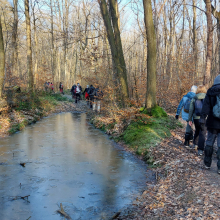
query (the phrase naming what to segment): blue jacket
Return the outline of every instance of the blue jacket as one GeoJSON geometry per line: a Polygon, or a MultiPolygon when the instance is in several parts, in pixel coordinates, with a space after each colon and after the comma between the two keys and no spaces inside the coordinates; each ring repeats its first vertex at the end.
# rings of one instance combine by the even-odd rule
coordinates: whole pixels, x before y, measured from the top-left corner
{"type": "Polygon", "coordinates": [[[187,99],[190,98],[192,98],[196,96],[196,94],[192,92],[188,92],[185,96],[183,96],[182,100],[181,100],[177,109],[177,111],[176,115],[179,115],[181,111],[182,108],[182,119],[186,121],[188,121],[188,119],[189,113],[186,113],[183,108],[187,99]]]}

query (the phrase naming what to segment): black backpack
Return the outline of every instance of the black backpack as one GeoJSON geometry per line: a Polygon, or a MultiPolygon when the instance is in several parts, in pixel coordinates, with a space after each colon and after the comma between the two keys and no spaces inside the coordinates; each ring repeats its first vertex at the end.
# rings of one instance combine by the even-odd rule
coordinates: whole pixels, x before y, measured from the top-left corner
{"type": "Polygon", "coordinates": [[[203,105],[203,99],[196,99],[195,102],[195,115],[197,116],[201,116],[201,113],[203,105]]]}

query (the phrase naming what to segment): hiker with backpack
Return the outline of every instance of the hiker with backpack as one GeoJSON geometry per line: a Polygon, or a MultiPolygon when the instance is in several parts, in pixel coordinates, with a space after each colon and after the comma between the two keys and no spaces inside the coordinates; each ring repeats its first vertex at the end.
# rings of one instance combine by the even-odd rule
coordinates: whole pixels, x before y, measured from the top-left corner
{"type": "Polygon", "coordinates": [[[79,102],[80,98],[81,90],[79,84],[77,84],[77,85],[74,92],[75,92],[75,103],[79,102]]]}
{"type": "Polygon", "coordinates": [[[95,87],[94,89],[93,85],[90,85],[88,92],[90,104],[90,108],[92,108],[93,107],[94,99],[96,92],[95,87]]]}
{"type": "Polygon", "coordinates": [[[59,90],[60,88],[60,93],[64,95],[63,89],[63,85],[60,81],[59,90]]]}
{"type": "Polygon", "coordinates": [[[193,140],[194,148],[197,149],[198,149],[198,155],[201,156],[203,155],[204,147],[205,143],[206,129],[205,124],[200,124],[199,122],[203,105],[204,100],[206,95],[207,90],[205,86],[203,85],[199,85],[196,92],[196,96],[193,98],[192,99],[190,105],[188,121],[189,122],[189,126],[192,126],[193,121],[195,125],[195,132],[193,140]]]}
{"type": "MultiPolygon", "coordinates": [[[[179,115],[182,109],[182,119],[186,121],[188,121],[189,113],[190,104],[192,99],[193,98],[194,98],[196,94],[197,86],[193,85],[191,88],[191,91],[186,94],[181,100],[177,109],[176,116],[177,121],[179,117],[179,115]]],[[[190,140],[193,140],[193,132],[191,127],[188,122],[187,123],[185,135],[185,140],[184,145],[187,147],[189,147],[189,144],[190,140]]]]}
{"type": "Polygon", "coordinates": [[[89,85],[87,85],[87,86],[83,92],[83,95],[85,95],[85,98],[87,102],[87,105],[89,105],[89,93],[88,95],[89,89],[89,85]]]}
{"type": "Polygon", "coordinates": [[[72,95],[73,100],[74,99],[76,95],[75,93],[76,85],[74,84],[71,89],[70,91],[72,95]]]}
{"type": "Polygon", "coordinates": [[[215,79],[212,87],[208,89],[206,96],[203,103],[203,107],[201,112],[200,121],[199,121],[202,127],[205,123],[208,131],[208,133],[204,152],[205,154],[204,161],[205,167],[206,169],[210,169],[212,161],[213,147],[214,143],[217,137],[217,144],[218,148],[217,153],[217,173],[220,174],[220,75],[218,75],[215,79]]]}
{"type": "Polygon", "coordinates": [[[81,96],[82,88],[80,84],[78,83],[77,82],[77,86],[80,90],[79,96],[79,100],[81,100],[81,96]]]}
{"type": "Polygon", "coordinates": [[[93,106],[93,110],[96,110],[96,105],[97,107],[97,112],[100,112],[101,108],[101,100],[103,96],[103,94],[102,90],[99,89],[99,85],[96,89],[95,94],[95,100],[93,106]]]}

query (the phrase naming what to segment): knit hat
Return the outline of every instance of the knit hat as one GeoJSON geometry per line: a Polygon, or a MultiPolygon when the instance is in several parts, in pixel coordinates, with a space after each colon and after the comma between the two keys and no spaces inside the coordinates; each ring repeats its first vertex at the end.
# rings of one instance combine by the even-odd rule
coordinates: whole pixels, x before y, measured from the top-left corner
{"type": "Polygon", "coordinates": [[[196,93],[197,89],[197,86],[193,85],[191,88],[191,92],[196,93]]]}
{"type": "Polygon", "coordinates": [[[213,85],[220,84],[220,75],[219,75],[215,78],[214,83],[213,85]]]}

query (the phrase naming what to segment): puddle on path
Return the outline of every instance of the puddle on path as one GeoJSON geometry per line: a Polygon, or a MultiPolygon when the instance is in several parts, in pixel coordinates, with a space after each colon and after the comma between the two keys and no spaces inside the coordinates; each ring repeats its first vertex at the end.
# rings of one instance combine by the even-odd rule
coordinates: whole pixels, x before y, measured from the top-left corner
{"type": "Polygon", "coordinates": [[[137,194],[141,193],[146,184],[146,166],[140,161],[136,160],[133,156],[119,148],[101,132],[88,123],[85,113],[81,114],[64,113],[45,118],[41,121],[10,137],[6,138],[0,140],[0,206],[1,220],[22,220],[26,219],[35,220],[59,220],[64,218],[55,212],[59,209],[58,205],[62,203],[65,211],[70,215],[72,219],[107,219],[123,207],[131,203],[137,194]],[[26,196],[29,195],[28,201],[20,199],[12,200],[17,196],[26,196]],[[20,165],[20,162],[26,163],[24,167],[20,165]]]}

